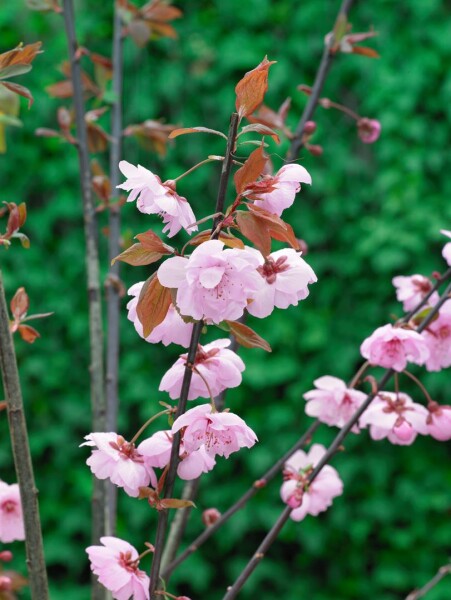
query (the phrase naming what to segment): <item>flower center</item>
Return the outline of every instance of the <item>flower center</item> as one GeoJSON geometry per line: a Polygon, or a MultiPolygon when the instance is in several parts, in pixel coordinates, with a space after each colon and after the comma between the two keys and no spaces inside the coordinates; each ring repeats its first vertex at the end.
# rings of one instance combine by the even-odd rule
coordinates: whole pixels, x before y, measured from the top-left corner
{"type": "Polygon", "coordinates": [[[415,287],[417,291],[423,294],[427,294],[432,288],[432,285],[428,279],[424,278],[418,278],[414,277],[413,279],[412,277],[412,283],[414,287],[415,287]]]}
{"type": "Polygon", "coordinates": [[[11,513],[15,512],[16,508],[16,504],[14,501],[10,500],[6,500],[6,501],[2,503],[1,507],[3,511],[7,513],[11,513]]]}
{"type": "Polygon", "coordinates": [[[124,552],[120,552],[119,557],[118,564],[128,572],[135,573],[138,571],[138,567],[139,561],[138,559],[132,559],[132,555],[130,551],[124,552]]]}
{"type": "Polygon", "coordinates": [[[269,257],[265,259],[265,263],[257,268],[257,270],[262,277],[265,278],[268,284],[273,284],[276,280],[277,274],[285,271],[289,269],[289,265],[287,263],[287,256],[280,256],[275,262],[273,258],[269,257]]]}
{"type": "Polygon", "coordinates": [[[199,344],[198,347],[196,354],[195,360],[195,364],[200,364],[211,358],[215,356],[219,353],[220,349],[218,348],[214,348],[208,351],[205,351],[203,347],[199,344]]]}
{"type": "Polygon", "coordinates": [[[138,463],[143,463],[144,461],[142,455],[138,453],[135,447],[135,444],[127,442],[122,436],[118,436],[116,442],[110,442],[110,446],[118,452],[121,459],[126,460],[131,460],[138,463]]]}

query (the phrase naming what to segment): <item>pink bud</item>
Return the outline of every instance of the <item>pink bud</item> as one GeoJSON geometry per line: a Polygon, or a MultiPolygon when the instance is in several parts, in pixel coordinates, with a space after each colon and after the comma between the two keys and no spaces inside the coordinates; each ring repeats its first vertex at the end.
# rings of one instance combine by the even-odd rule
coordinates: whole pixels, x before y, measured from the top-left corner
{"type": "Polygon", "coordinates": [[[317,127],[315,122],[310,120],[305,123],[304,129],[304,133],[310,135],[314,133],[317,127]]]}
{"type": "Polygon", "coordinates": [[[412,427],[405,419],[401,418],[401,420],[398,419],[399,423],[397,422],[394,427],[394,432],[397,437],[401,440],[406,442],[410,440],[415,435],[415,431],[412,427]]]}
{"type": "Polygon", "coordinates": [[[264,488],[267,484],[267,481],[264,479],[259,479],[254,482],[253,486],[258,489],[264,488]]]}
{"type": "Polygon", "coordinates": [[[13,555],[11,551],[6,550],[1,552],[0,553],[0,561],[6,562],[10,562],[13,558],[13,555]]]}
{"type": "Polygon", "coordinates": [[[7,576],[0,576],[0,591],[9,591],[13,589],[12,587],[13,583],[11,578],[7,576]]]}
{"type": "Polygon", "coordinates": [[[362,142],[370,144],[375,142],[379,138],[381,130],[381,126],[380,122],[374,119],[362,118],[357,121],[358,134],[362,142]]]}
{"type": "Polygon", "coordinates": [[[205,526],[208,527],[212,525],[221,517],[221,513],[215,508],[210,508],[205,510],[202,514],[202,520],[205,526]]]}
{"type": "Polygon", "coordinates": [[[302,488],[296,488],[295,490],[290,496],[287,501],[288,506],[293,509],[299,508],[302,505],[302,501],[304,492],[303,492],[302,488]]]}
{"type": "Polygon", "coordinates": [[[306,144],[305,146],[306,148],[312,155],[317,156],[321,156],[323,153],[323,147],[320,145],[316,145],[306,144]]]}

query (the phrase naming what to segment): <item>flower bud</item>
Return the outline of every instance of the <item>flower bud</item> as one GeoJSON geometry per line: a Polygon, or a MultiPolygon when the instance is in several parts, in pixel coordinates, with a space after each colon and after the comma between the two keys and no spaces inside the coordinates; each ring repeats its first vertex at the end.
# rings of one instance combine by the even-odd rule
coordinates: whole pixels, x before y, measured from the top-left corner
{"type": "Polygon", "coordinates": [[[202,514],[202,520],[204,524],[206,527],[210,527],[212,525],[221,517],[221,513],[215,508],[210,508],[205,510],[202,514]]]}
{"type": "Polygon", "coordinates": [[[6,562],[10,562],[13,558],[13,555],[11,551],[6,550],[1,552],[0,553],[0,561],[6,562]]]}
{"type": "Polygon", "coordinates": [[[0,591],[11,591],[13,588],[13,583],[11,578],[7,576],[0,576],[0,591]]]}
{"type": "Polygon", "coordinates": [[[381,126],[380,122],[374,119],[362,118],[357,121],[358,134],[362,142],[370,144],[375,142],[379,138],[381,130],[381,126]]]}
{"type": "Polygon", "coordinates": [[[303,489],[299,487],[290,495],[287,501],[287,504],[290,508],[295,509],[301,506],[302,505],[303,495],[304,494],[303,489]]]}
{"type": "Polygon", "coordinates": [[[315,132],[316,128],[317,127],[315,122],[311,120],[310,120],[306,122],[304,128],[304,134],[311,135],[315,132]]]}
{"type": "Polygon", "coordinates": [[[306,148],[312,155],[317,156],[321,156],[323,153],[323,147],[320,145],[316,145],[306,144],[305,146],[306,148]]]}

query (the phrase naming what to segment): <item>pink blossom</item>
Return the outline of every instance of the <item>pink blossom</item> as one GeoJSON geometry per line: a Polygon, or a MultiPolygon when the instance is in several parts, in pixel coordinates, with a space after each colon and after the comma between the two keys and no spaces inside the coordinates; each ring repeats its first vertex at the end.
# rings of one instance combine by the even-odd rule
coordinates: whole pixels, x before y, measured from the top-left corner
{"type": "Polygon", "coordinates": [[[172,432],[175,433],[184,429],[183,436],[184,449],[190,453],[197,450],[203,445],[210,456],[220,455],[226,458],[243,447],[251,448],[258,439],[255,434],[240,417],[233,413],[227,411],[223,412],[213,412],[211,404],[204,404],[189,410],[175,421],[172,427],[172,432]]]}
{"type": "Polygon", "coordinates": [[[308,514],[315,516],[324,511],[332,504],[332,499],[342,494],[343,490],[343,484],[336,470],[329,465],[325,465],[310,485],[308,481],[309,474],[322,458],[326,451],[325,447],[319,444],[313,444],[308,453],[301,450],[296,451],[285,464],[284,475],[285,480],[281,488],[281,496],[283,501],[293,509],[289,517],[296,521],[301,521],[308,514]]]}
{"type": "Polygon", "coordinates": [[[412,444],[418,434],[427,435],[428,431],[426,420],[428,416],[428,411],[424,406],[413,402],[411,398],[405,393],[385,392],[379,393],[368,408],[363,414],[360,419],[360,427],[370,426],[370,434],[373,440],[379,440],[387,437],[391,443],[399,445],[408,445],[412,444]]]}
{"type": "Polygon", "coordinates": [[[174,182],[169,181],[162,183],[159,177],[140,165],[136,167],[126,161],[121,161],[118,166],[128,180],[116,187],[132,192],[126,201],[131,202],[137,199],[137,207],[140,212],[147,214],[159,214],[166,225],[162,232],[168,232],[168,237],[173,237],[182,227],[190,234],[197,230],[197,226],[189,227],[197,220],[187,200],[176,193],[174,182]]]}
{"type": "Polygon", "coordinates": [[[116,485],[123,488],[128,495],[135,497],[139,496],[139,487],[147,487],[150,481],[155,488],[157,479],[152,467],[142,454],[135,448],[135,444],[127,442],[123,437],[113,432],[107,433],[92,433],[84,437],[87,441],[80,445],[96,447],[86,462],[97,479],[109,479],[116,485]]]}
{"type": "MultiPolygon", "coordinates": [[[[167,315],[160,325],[154,328],[150,335],[146,339],[147,342],[154,343],[162,342],[165,347],[172,343],[180,345],[184,347],[189,347],[193,327],[193,323],[185,323],[172,304],[169,307],[167,315]]],[[[144,281],[135,284],[128,289],[128,294],[134,296],[127,304],[128,314],[128,319],[133,322],[136,330],[141,337],[143,337],[143,327],[137,315],[136,309],[141,289],[145,282],[144,281]]]]}
{"type": "MultiPolygon", "coordinates": [[[[444,247],[442,251],[442,254],[445,260],[450,267],[451,265],[451,242],[448,242],[444,247]]],[[[451,238],[451,231],[447,230],[441,230],[441,233],[446,236],[450,238],[451,238]]]]}
{"type": "Polygon", "coordinates": [[[115,537],[106,536],[99,539],[103,546],[92,546],[85,548],[91,563],[91,569],[103,586],[111,591],[115,600],[128,600],[132,598],[136,600],[149,600],[149,590],[150,580],[146,573],[138,568],[139,562],[139,556],[137,550],[127,542],[115,537]]]}
{"type": "MultiPolygon", "coordinates": [[[[335,377],[329,376],[323,376],[313,382],[317,389],[309,391],[303,395],[307,402],[306,409],[306,414],[313,417],[317,417],[321,421],[329,425],[334,426],[343,427],[360,406],[366,398],[366,394],[360,391],[347,387],[344,381],[335,377]]],[[[355,433],[360,432],[357,425],[351,430],[355,433]]]]}
{"type": "Polygon", "coordinates": [[[0,480],[0,542],[7,543],[17,540],[21,541],[25,539],[25,534],[20,493],[18,484],[9,485],[0,480]]]}
{"type": "Polygon", "coordinates": [[[301,189],[300,183],[305,183],[311,185],[312,181],[311,177],[305,168],[298,164],[289,164],[284,166],[273,176],[266,175],[260,181],[250,184],[246,189],[244,194],[250,198],[254,199],[254,204],[273,214],[280,216],[284,210],[293,204],[296,195],[301,189]]]}
{"type": "Polygon", "coordinates": [[[375,330],[372,335],[365,340],[362,344],[360,350],[363,357],[369,360],[371,364],[393,369],[400,372],[406,368],[407,362],[423,365],[429,356],[429,350],[423,337],[415,331],[394,326],[388,324],[375,330]]]}
{"type": "Polygon", "coordinates": [[[447,405],[440,405],[435,402],[431,402],[428,406],[429,414],[426,420],[427,428],[430,435],[436,439],[442,441],[446,441],[451,440],[451,406],[447,405]]]}
{"type": "Polygon", "coordinates": [[[443,306],[438,315],[438,318],[430,323],[427,328],[422,334],[429,350],[430,354],[426,362],[426,369],[429,371],[438,371],[444,368],[451,366],[451,301],[447,301],[443,306]]]}
{"type": "Polygon", "coordinates": [[[260,318],[268,317],[275,307],[286,309],[290,304],[296,306],[300,300],[305,299],[309,293],[308,284],[316,282],[317,278],[312,268],[301,257],[301,253],[294,250],[285,248],[272,253],[265,259],[259,251],[254,251],[260,263],[257,270],[263,281],[263,286],[255,295],[252,302],[247,307],[249,313],[260,318]]]}
{"type": "Polygon", "coordinates": [[[378,120],[365,118],[362,118],[357,121],[358,135],[362,142],[369,144],[374,143],[379,138],[381,130],[381,124],[378,120]]]}
{"type": "MultiPolygon", "coordinates": [[[[413,310],[431,290],[433,286],[430,280],[422,275],[417,274],[410,276],[398,276],[393,278],[392,282],[396,289],[397,300],[403,303],[403,307],[406,312],[413,310]]],[[[428,305],[433,305],[437,302],[439,297],[437,293],[435,293],[428,299],[428,305]]]]}
{"type": "Polygon", "coordinates": [[[189,258],[181,257],[173,257],[166,260],[159,268],[157,274],[159,280],[162,285],[169,288],[177,288],[176,303],[182,315],[190,316],[197,320],[204,319],[211,319],[215,324],[225,320],[235,320],[242,316],[248,302],[263,283],[257,272],[259,262],[255,254],[244,249],[229,249],[223,250],[224,244],[218,240],[209,240],[198,246],[189,258]]]}
{"type": "MultiPolygon", "coordinates": [[[[194,363],[194,368],[189,391],[188,400],[193,400],[200,397],[210,398],[210,391],[214,398],[225,389],[236,387],[240,385],[242,378],[241,373],[245,368],[243,361],[236,353],[226,348],[231,344],[230,339],[220,339],[203,346],[199,344],[194,363]]],[[[179,399],[188,354],[183,354],[164,375],[159,386],[159,390],[168,392],[171,399],[179,399]]]]}
{"type": "MultiPolygon", "coordinates": [[[[163,468],[169,464],[170,460],[172,446],[173,436],[171,431],[159,431],[149,438],[145,440],[138,446],[138,450],[147,460],[152,467],[163,468]]],[[[212,470],[216,463],[213,457],[208,454],[204,446],[193,452],[187,452],[182,442],[180,448],[180,463],[178,464],[177,473],[180,478],[184,480],[188,480],[197,479],[201,474],[212,470]]]]}

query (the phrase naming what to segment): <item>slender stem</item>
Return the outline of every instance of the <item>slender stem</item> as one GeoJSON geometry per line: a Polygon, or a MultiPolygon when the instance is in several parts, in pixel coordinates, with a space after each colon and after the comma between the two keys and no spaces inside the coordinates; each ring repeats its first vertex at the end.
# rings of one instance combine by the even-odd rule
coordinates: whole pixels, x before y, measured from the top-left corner
{"type": "MultiPolygon", "coordinates": [[[[120,202],[109,210],[108,262],[110,266],[107,281],[106,291],[107,307],[107,323],[106,386],[106,431],[116,431],[119,401],[118,392],[119,368],[119,356],[120,292],[120,264],[118,260],[111,266],[111,262],[120,252],[120,202]]],[[[112,80],[113,100],[111,106],[111,124],[110,161],[109,168],[111,191],[110,203],[116,199],[117,195],[116,187],[120,181],[118,165],[121,158],[122,140],[122,99],[123,77],[123,45],[122,30],[123,26],[119,9],[118,2],[114,2],[114,17],[112,58],[113,72],[112,80]]],[[[115,531],[116,521],[117,487],[109,483],[107,487],[107,500],[111,534],[115,531]]]]}
{"type": "Polygon", "coordinates": [[[8,415],[10,434],[16,474],[19,486],[25,529],[25,541],[29,579],[32,600],[47,600],[49,596],[38,502],[38,491],[35,483],[21,389],[13,341],[9,328],[9,320],[1,270],[0,273],[0,366],[8,415]]]}
{"type": "Polygon", "coordinates": [[[213,412],[217,412],[217,408],[216,407],[214,398],[211,389],[210,385],[209,385],[207,380],[202,374],[196,367],[192,367],[193,371],[201,378],[205,385],[210,398],[210,402],[212,409],[213,412]]]}
{"type": "Polygon", "coordinates": [[[368,369],[371,366],[369,361],[365,361],[353,377],[349,384],[349,388],[353,388],[357,385],[358,385],[359,381],[368,369]]]}
{"type": "Polygon", "coordinates": [[[425,387],[418,378],[408,371],[404,369],[403,374],[404,374],[409,377],[412,381],[414,381],[423,393],[429,404],[430,404],[434,403],[431,397],[427,391],[425,387]]]}
{"type": "MultiPolygon", "coordinates": [[[[353,119],[357,121],[358,121],[362,118],[358,114],[349,108],[343,105],[330,100],[331,99],[327,99],[327,104],[328,102],[327,108],[333,108],[347,115],[353,119]]],[[[319,102],[321,105],[321,100],[319,102]]]]}
{"type": "MultiPolygon", "coordinates": [[[[334,57],[330,50],[334,42],[333,35],[331,35],[329,41],[325,46],[320,64],[317,71],[312,91],[294,134],[287,156],[287,161],[294,161],[298,156],[300,151],[304,144],[303,139],[304,130],[306,122],[312,118],[318,103],[322,89],[334,57]]],[[[343,0],[336,21],[342,15],[347,16],[352,6],[354,0],[343,0]]]]}
{"type": "Polygon", "coordinates": [[[417,590],[413,590],[406,598],[405,600],[419,600],[419,598],[423,597],[443,579],[449,574],[451,574],[451,563],[441,567],[433,578],[421,588],[417,590]]]}
{"type": "MultiPolygon", "coordinates": [[[[86,246],[85,255],[87,271],[87,279],[89,310],[90,350],[90,374],[92,419],[93,431],[106,431],[106,412],[104,380],[102,313],[100,286],[98,238],[96,215],[93,198],[85,116],[85,110],[81,78],[81,68],[76,53],[78,46],[76,38],[73,5],[73,0],[63,0],[63,13],[70,57],[77,136],[77,147],[78,151],[86,246]]],[[[98,543],[99,538],[110,533],[110,523],[106,501],[106,482],[93,477],[92,515],[92,538],[94,543],[98,543]]],[[[105,589],[93,577],[93,599],[107,598],[105,589]]]]}
{"type": "Polygon", "coordinates": [[[171,410],[167,409],[166,409],[154,415],[146,421],[136,433],[130,441],[130,444],[133,444],[151,423],[161,416],[165,415],[166,414],[170,414],[171,410]]]}
{"type": "Polygon", "coordinates": [[[173,182],[177,182],[178,181],[192,172],[201,166],[215,161],[217,159],[208,158],[198,163],[177,177],[173,180],[173,182]]]}
{"type": "MultiPolygon", "coordinates": [[[[232,166],[232,157],[236,142],[237,131],[239,120],[237,113],[233,113],[231,118],[224,162],[223,160],[215,209],[215,213],[222,213],[224,209],[227,188],[232,166]]],[[[183,381],[175,419],[185,413],[190,385],[193,372],[192,367],[194,363],[202,329],[204,324],[202,320],[194,325],[189,347],[183,381]]],[[[159,514],[155,545],[155,551],[152,565],[149,590],[151,599],[156,600],[155,590],[159,583],[161,563],[168,520],[168,510],[161,510],[159,514]]],[[[173,437],[170,461],[164,489],[163,498],[171,497],[178,468],[180,441],[181,437],[180,432],[176,432],[173,437]]],[[[211,239],[218,238],[221,217],[216,217],[213,223],[211,239]]]]}

